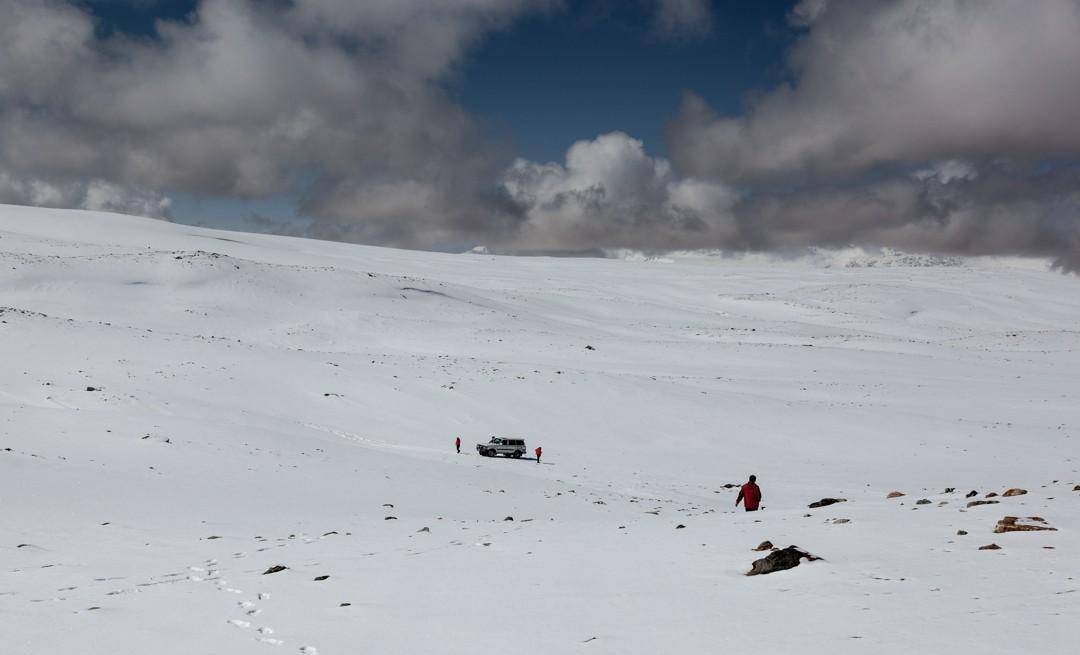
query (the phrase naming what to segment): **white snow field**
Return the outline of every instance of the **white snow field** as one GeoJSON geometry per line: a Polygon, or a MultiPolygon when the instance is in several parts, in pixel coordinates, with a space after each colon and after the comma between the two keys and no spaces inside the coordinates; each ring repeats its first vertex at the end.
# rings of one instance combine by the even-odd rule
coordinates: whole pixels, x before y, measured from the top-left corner
{"type": "Polygon", "coordinates": [[[209,230],[119,215],[0,206],[0,651],[9,654],[334,654],[1047,653],[1074,652],[1080,628],[1080,305],[1080,278],[1052,272],[1041,260],[862,259],[860,267],[824,266],[821,260],[707,257],[644,261],[446,255],[209,230]],[[768,575],[745,577],[762,541],[799,546],[824,559],[768,575]],[[495,434],[525,438],[529,458],[481,458],[473,445],[495,434]],[[735,511],[736,488],[753,472],[764,490],[763,512],[735,511]],[[992,532],[1006,516],[1040,517],[1057,531],[992,532]],[[967,503],[1013,487],[1029,492],[969,509],[967,503]],[[818,510],[806,507],[825,496],[847,500],[818,510]]]}

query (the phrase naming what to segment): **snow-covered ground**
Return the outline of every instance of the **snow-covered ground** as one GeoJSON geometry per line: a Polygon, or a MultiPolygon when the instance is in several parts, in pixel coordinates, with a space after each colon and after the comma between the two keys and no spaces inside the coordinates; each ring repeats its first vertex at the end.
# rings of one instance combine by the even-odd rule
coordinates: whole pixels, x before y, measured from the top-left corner
{"type": "Polygon", "coordinates": [[[892,258],[888,267],[845,255],[846,267],[809,259],[685,257],[638,261],[445,255],[215,231],[115,215],[0,206],[0,617],[3,653],[405,653],[1064,653],[1075,647],[1080,614],[1080,278],[1049,272],[1044,262],[892,258]],[[825,559],[768,576],[744,577],[762,540],[798,545],[825,559]],[[497,433],[544,446],[542,461],[478,457],[473,445],[497,433]],[[760,513],[734,511],[735,488],[755,472],[766,496],[760,513]],[[1058,531],[993,534],[995,523],[1005,515],[1042,517],[1058,531]],[[966,492],[1002,492],[1014,486],[1029,493],[968,509],[966,492]],[[825,496],[848,500],[819,510],[806,505],[825,496]]]}

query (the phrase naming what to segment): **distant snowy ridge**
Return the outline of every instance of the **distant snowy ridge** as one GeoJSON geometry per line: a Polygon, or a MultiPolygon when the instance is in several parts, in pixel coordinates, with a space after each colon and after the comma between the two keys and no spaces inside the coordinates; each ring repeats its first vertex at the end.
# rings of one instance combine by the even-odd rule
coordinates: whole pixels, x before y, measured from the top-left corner
{"type": "Polygon", "coordinates": [[[768,252],[732,251],[711,249],[654,252],[631,249],[608,249],[603,252],[610,258],[628,261],[669,263],[678,260],[701,259],[718,259],[732,264],[765,265],[772,263],[809,266],[815,268],[896,268],[951,267],[980,267],[987,266],[1044,270],[1051,270],[1052,262],[1049,258],[1021,256],[970,256],[909,252],[888,248],[876,248],[850,246],[843,248],[812,247],[799,250],[768,252]]]}

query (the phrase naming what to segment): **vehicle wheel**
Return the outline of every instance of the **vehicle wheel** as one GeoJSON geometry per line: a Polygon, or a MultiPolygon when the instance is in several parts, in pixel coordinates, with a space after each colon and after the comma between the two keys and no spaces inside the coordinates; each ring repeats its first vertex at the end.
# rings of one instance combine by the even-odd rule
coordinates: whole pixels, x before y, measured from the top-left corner
{"type": "Polygon", "coordinates": [[[523,453],[520,451],[516,451],[513,455],[514,458],[519,458],[521,457],[523,453]]]}

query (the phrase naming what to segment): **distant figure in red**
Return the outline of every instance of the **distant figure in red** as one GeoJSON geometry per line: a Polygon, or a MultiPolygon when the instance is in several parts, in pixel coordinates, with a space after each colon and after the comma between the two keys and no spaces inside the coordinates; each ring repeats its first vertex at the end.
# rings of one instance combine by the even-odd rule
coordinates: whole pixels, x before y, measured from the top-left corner
{"type": "Polygon", "coordinates": [[[461,441],[460,437],[456,437],[455,441],[455,445],[457,453],[460,454],[461,441]]]}
{"type": "Polygon", "coordinates": [[[757,511],[762,497],[761,491],[756,482],[756,475],[750,475],[749,480],[746,484],[742,485],[736,501],[736,507],[742,500],[746,511],[757,511]]]}
{"type": "Polygon", "coordinates": [[[539,465],[541,458],[542,452],[542,448],[539,446],[535,448],[536,461],[539,465]]]}

